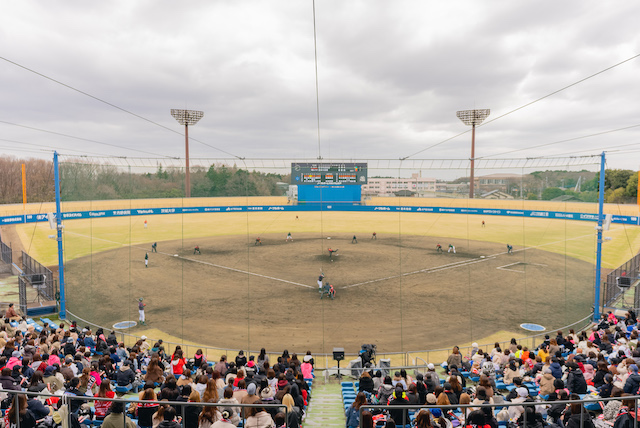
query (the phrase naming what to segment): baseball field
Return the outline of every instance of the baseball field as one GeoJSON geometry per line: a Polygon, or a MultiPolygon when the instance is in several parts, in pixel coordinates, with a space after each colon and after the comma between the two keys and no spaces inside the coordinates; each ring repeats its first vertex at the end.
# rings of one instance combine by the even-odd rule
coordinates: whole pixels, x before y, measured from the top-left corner
{"type": "MultiPolygon", "coordinates": [[[[79,317],[104,325],[137,318],[137,299],[144,296],[149,327],[191,342],[230,348],[309,349],[315,352],[328,352],[337,345],[355,353],[362,343],[377,343],[379,350],[389,352],[447,347],[505,331],[522,336],[528,334],[518,326],[525,322],[538,323],[552,330],[589,315],[593,301],[595,238],[594,223],[562,220],[423,213],[265,212],[169,215],[65,221],[64,236],[68,309],[79,317]],[[336,300],[320,299],[316,282],[321,272],[336,290],[336,300]],[[338,249],[331,262],[327,248],[338,249]],[[456,247],[456,253],[447,252],[450,243],[456,247]],[[149,267],[144,264],[145,253],[149,253],[149,267]],[[507,253],[507,243],[513,247],[513,253],[507,253]],[[445,252],[435,251],[439,242],[445,252]],[[202,254],[193,254],[197,244],[202,254]],[[284,240],[290,232],[294,241],[284,240]],[[151,252],[155,241],[158,253],[151,252]]],[[[604,244],[604,266],[614,268],[634,255],[640,246],[640,228],[613,225],[604,244]]],[[[47,224],[16,226],[12,231],[26,251],[45,264],[56,264],[56,248],[47,224]]]]}

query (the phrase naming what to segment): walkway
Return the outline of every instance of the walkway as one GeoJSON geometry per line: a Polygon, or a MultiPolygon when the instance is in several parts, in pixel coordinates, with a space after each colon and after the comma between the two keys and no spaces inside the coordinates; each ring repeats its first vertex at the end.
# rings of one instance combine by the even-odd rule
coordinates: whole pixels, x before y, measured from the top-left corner
{"type": "Polygon", "coordinates": [[[308,407],[306,417],[303,423],[304,428],[345,428],[345,420],[343,406],[341,396],[341,388],[339,383],[326,383],[321,379],[316,379],[313,386],[311,400],[308,407]]]}

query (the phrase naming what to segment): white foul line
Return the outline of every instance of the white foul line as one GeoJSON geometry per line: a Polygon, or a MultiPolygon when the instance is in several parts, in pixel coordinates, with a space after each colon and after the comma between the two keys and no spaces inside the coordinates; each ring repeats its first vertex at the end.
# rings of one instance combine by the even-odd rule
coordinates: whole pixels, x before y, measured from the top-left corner
{"type": "MultiPolygon", "coordinates": [[[[264,278],[304,287],[309,288],[316,288],[309,285],[286,280],[265,275],[255,273],[234,268],[215,264],[207,262],[200,260],[192,259],[185,257],[178,256],[178,258],[185,260],[203,264],[244,274],[247,274],[264,278]]],[[[100,240],[117,244],[124,246],[129,245],[115,241],[99,238],[92,237],[74,232],[66,231],[66,233],[69,233],[94,239],[100,240]]],[[[157,252],[157,254],[162,254],[173,258],[173,255],[167,253],[161,252],[157,252]]],[[[145,250],[148,248],[132,245],[133,247],[145,250]]]]}
{"type": "Polygon", "coordinates": [[[490,257],[482,258],[470,259],[435,267],[427,268],[420,270],[409,272],[383,278],[375,279],[359,283],[352,284],[338,288],[344,289],[372,283],[382,281],[398,278],[404,276],[412,275],[422,273],[432,273],[448,269],[455,268],[486,261],[487,261],[496,257],[488,256],[490,257]]]}

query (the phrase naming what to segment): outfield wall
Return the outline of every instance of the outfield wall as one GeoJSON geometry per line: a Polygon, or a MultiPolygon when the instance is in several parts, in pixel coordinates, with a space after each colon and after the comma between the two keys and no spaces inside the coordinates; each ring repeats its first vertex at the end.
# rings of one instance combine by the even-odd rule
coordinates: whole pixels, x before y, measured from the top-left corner
{"type": "MultiPolygon", "coordinates": [[[[114,202],[121,202],[120,209],[103,209],[94,206],[101,204],[91,203],[93,210],[85,211],[67,211],[71,207],[65,204],[63,214],[63,220],[153,215],[228,212],[291,212],[314,211],[371,212],[414,212],[518,217],[549,218],[567,220],[598,221],[598,214],[589,212],[561,211],[551,211],[539,209],[476,207],[442,206],[376,205],[355,205],[322,203],[311,203],[300,205],[283,204],[279,205],[246,205],[184,206],[173,206],[168,204],[158,207],[146,207],[126,208],[126,201],[108,201],[112,206],[114,202]]],[[[37,214],[12,215],[0,217],[0,225],[4,225],[48,221],[45,213],[37,214]]],[[[622,215],[612,214],[612,222],[629,225],[640,225],[640,215],[622,215]]],[[[247,198],[237,198],[242,201],[247,202],[247,198]]]]}

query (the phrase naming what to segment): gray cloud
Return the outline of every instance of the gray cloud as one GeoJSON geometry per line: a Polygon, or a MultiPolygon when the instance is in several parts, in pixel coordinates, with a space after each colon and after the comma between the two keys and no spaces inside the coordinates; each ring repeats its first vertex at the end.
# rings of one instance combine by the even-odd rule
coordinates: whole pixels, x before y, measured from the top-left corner
{"type": "MultiPolygon", "coordinates": [[[[408,1],[330,1],[316,2],[321,144],[324,156],[396,159],[416,152],[468,129],[455,116],[456,109],[491,108],[493,118],[638,53],[637,19],[640,5],[550,1],[429,3],[408,1]]],[[[205,110],[205,117],[190,133],[192,137],[244,157],[316,157],[318,149],[316,115],[315,74],[311,2],[262,1],[116,2],[89,4],[78,0],[41,3],[29,0],[6,5],[0,21],[0,37],[7,42],[0,55],[180,132],[181,128],[168,113],[172,107],[205,110]]],[[[635,60],[479,129],[478,156],[490,155],[637,124],[640,90],[636,83],[640,60],[635,60]]],[[[182,156],[181,137],[2,61],[0,65],[4,101],[0,106],[0,119],[168,156],[182,156]]],[[[60,149],[135,156],[135,152],[116,149],[0,124],[1,137],[60,149]]],[[[592,149],[596,152],[638,138],[638,129],[516,153],[510,156],[534,156],[592,149]]],[[[468,158],[469,134],[421,153],[418,157],[468,158]]],[[[610,166],[638,168],[633,156],[612,154],[610,166]]],[[[227,156],[194,141],[193,157],[227,156]]],[[[0,143],[0,152],[15,155],[32,146],[0,143]]]]}

